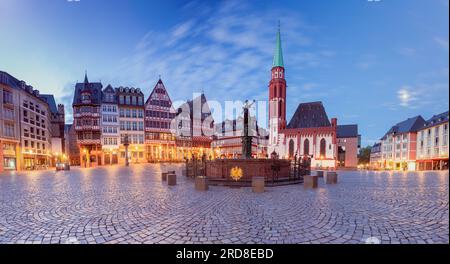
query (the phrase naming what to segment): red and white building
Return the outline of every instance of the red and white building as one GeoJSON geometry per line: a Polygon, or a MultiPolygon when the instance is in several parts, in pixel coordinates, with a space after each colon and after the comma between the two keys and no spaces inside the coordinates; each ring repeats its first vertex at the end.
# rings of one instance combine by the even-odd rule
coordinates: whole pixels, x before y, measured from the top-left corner
{"type": "Polygon", "coordinates": [[[425,121],[420,115],[403,121],[391,127],[381,140],[381,165],[383,169],[404,170],[408,170],[412,171],[416,170],[417,144],[417,131],[425,125],[425,121]]]}
{"type": "Polygon", "coordinates": [[[77,144],[80,150],[80,165],[83,167],[94,167],[102,164],[101,120],[102,88],[102,84],[95,82],[93,83],[89,82],[86,74],[83,83],[76,83],[73,102],[74,122],[73,124],[75,128],[77,139],[77,144]]]}
{"type": "Polygon", "coordinates": [[[151,93],[145,104],[145,139],[147,162],[172,161],[176,160],[176,150],[175,131],[171,129],[173,121],[175,117],[175,110],[173,107],[172,102],[166,89],[161,79],[160,78],[151,93]]]}
{"type": "MultiPolygon", "coordinates": [[[[269,85],[269,138],[268,149],[269,155],[276,153],[281,158],[289,159],[298,156],[309,156],[311,159],[311,164],[313,168],[336,168],[338,164],[338,127],[336,118],[329,119],[322,102],[318,102],[300,103],[295,113],[289,122],[287,122],[286,115],[286,86],[284,62],[282,52],[280,30],[278,30],[277,36],[276,49],[271,72],[271,79],[269,85]]],[[[356,134],[346,135],[339,146],[345,147],[345,151],[343,161],[344,166],[356,167],[355,163],[359,146],[359,136],[356,131],[356,134]]]]}

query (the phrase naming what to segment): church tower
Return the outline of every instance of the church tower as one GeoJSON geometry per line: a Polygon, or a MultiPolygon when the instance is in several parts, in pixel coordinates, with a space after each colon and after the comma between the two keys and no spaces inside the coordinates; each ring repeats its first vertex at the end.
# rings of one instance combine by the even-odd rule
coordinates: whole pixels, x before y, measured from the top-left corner
{"type": "Polygon", "coordinates": [[[270,134],[269,145],[272,147],[279,145],[279,131],[286,128],[286,88],[285,71],[282,52],[281,39],[280,26],[278,26],[278,30],[276,40],[276,47],[273,61],[273,65],[271,71],[271,79],[269,85],[269,124],[270,134]]]}

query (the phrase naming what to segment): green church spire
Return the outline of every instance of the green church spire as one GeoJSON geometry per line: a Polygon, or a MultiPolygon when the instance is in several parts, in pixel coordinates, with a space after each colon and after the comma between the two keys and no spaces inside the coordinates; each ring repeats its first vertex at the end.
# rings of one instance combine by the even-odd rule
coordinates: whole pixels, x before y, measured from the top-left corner
{"type": "Polygon", "coordinates": [[[284,67],[283,57],[282,53],[281,38],[280,28],[280,24],[279,22],[278,29],[276,42],[276,46],[275,53],[273,61],[273,67],[284,67]]]}

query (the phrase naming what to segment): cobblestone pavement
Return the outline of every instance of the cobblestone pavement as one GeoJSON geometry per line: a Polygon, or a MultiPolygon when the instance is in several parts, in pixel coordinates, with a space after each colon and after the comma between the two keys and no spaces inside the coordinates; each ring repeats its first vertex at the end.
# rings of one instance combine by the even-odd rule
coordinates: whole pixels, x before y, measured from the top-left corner
{"type": "Polygon", "coordinates": [[[250,188],[233,189],[225,187],[211,187],[208,192],[195,192],[193,181],[180,175],[181,165],[160,165],[155,164],[130,167],[106,167],[91,169],[73,169],[69,172],[32,172],[0,174],[0,243],[364,243],[368,237],[376,237],[383,243],[449,243],[449,172],[423,173],[339,172],[339,185],[325,185],[321,181],[317,190],[304,190],[301,185],[274,187],[261,194],[253,194],[250,188]],[[170,187],[160,181],[160,171],[175,169],[178,175],[178,185],[170,187]]]}

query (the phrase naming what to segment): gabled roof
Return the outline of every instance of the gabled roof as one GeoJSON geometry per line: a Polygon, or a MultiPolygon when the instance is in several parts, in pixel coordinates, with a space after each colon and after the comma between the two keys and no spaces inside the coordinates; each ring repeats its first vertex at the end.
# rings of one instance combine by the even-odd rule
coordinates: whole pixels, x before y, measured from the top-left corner
{"type": "Polygon", "coordinates": [[[322,102],[311,102],[309,103],[301,103],[294,114],[287,127],[288,129],[303,128],[326,127],[332,126],[329,120],[326,112],[322,102]]]}
{"type": "Polygon", "coordinates": [[[114,88],[109,84],[106,88],[103,89],[102,94],[102,102],[105,103],[117,103],[117,98],[116,93],[114,88]],[[107,96],[106,98],[105,94],[114,94],[114,97],[112,102],[109,100],[107,100],[107,96]]]}
{"type": "Polygon", "coordinates": [[[432,127],[443,123],[449,122],[449,111],[446,111],[446,112],[436,115],[427,120],[423,127],[421,129],[432,127]]]}
{"type": "Polygon", "coordinates": [[[194,104],[197,105],[201,106],[200,112],[201,111],[202,112],[201,121],[204,121],[207,117],[212,115],[210,108],[207,101],[206,97],[204,93],[203,93],[199,96],[198,96],[192,100],[190,100],[186,103],[189,105],[191,116],[193,116],[193,114],[196,114],[196,116],[194,118],[199,114],[197,110],[195,113],[194,112],[194,104]]]}
{"type": "Polygon", "coordinates": [[[54,96],[50,94],[41,94],[39,97],[45,101],[46,101],[49,106],[50,110],[53,114],[57,114],[58,112],[58,110],[54,96]]]}
{"type": "Polygon", "coordinates": [[[385,137],[389,134],[400,134],[404,133],[415,132],[425,125],[425,120],[419,115],[408,119],[396,124],[384,135],[382,139],[387,138],[385,137]]]}
{"type": "Polygon", "coordinates": [[[348,125],[338,125],[337,128],[337,138],[344,138],[357,137],[359,136],[358,131],[358,125],[356,124],[352,124],[348,125]]]}
{"type": "Polygon", "coordinates": [[[170,98],[169,94],[163,82],[160,78],[156,84],[155,85],[152,91],[146,101],[145,104],[148,104],[150,100],[157,92],[157,90],[162,89],[165,93],[167,96],[169,102],[172,107],[172,102],[170,98]]]}
{"type": "Polygon", "coordinates": [[[75,85],[75,89],[73,101],[73,105],[76,104],[80,104],[81,102],[81,92],[84,91],[90,91],[91,95],[91,100],[92,104],[101,104],[102,100],[102,91],[103,85],[99,82],[88,82],[87,75],[85,75],[85,81],[82,83],[78,83],[75,85]]]}

